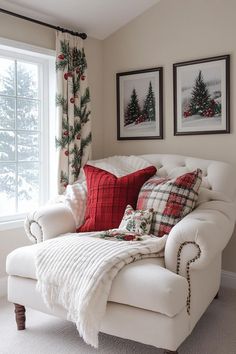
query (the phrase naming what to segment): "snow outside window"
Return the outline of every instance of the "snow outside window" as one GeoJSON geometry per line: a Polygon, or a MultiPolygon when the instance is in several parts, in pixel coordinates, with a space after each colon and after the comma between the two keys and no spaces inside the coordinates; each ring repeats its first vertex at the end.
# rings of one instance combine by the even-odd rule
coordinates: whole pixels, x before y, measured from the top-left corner
{"type": "Polygon", "coordinates": [[[26,54],[22,51],[12,49],[8,50],[4,50],[0,48],[0,222],[21,219],[23,219],[28,212],[37,208],[47,200],[49,196],[49,148],[50,144],[49,137],[49,69],[50,65],[49,60],[40,56],[32,55],[26,54]]]}

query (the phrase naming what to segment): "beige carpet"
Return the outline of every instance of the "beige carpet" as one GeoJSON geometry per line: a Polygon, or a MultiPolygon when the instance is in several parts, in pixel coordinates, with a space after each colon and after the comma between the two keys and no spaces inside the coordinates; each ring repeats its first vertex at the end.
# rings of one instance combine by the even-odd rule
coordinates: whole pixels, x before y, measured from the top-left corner
{"type": "MultiPolygon", "coordinates": [[[[138,343],[103,334],[100,335],[100,342],[99,349],[96,350],[85,344],[78,334],[75,327],[72,323],[28,309],[27,312],[27,330],[23,331],[16,331],[15,326],[13,310],[13,306],[4,299],[0,299],[0,354],[106,354],[160,354],[163,352],[156,348],[138,343]]],[[[221,289],[219,299],[214,300],[204,315],[195,328],[192,334],[182,345],[179,351],[180,354],[236,354],[236,290],[226,289],[221,289]]]]}

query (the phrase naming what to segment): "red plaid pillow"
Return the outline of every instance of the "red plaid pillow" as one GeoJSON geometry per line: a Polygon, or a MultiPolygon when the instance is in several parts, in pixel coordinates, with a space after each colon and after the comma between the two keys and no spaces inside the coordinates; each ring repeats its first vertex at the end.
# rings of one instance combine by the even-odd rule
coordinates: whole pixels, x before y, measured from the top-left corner
{"type": "Polygon", "coordinates": [[[83,168],[86,176],[88,194],[85,218],[85,222],[77,231],[81,232],[96,231],[102,231],[115,228],[118,228],[123,216],[125,209],[128,204],[135,208],[139,192],[143,184],[152,176],[156,173],[156,167],[151,166],[119,178],[108,172],[92,166],[87,165],[83,168]]]}
{"type": "Polygon", "coordinates": [[[138,197],[137,209],[145,210],[151,208],[154,210],[151,229],[150,233],[160,237],[170,232],[173,226],[185,216],[192,211],[195,206],[198,196],[198,192],[202,179],[202,171],[198,169],[195,171],[191,172],[170,180],[170,179],[154,177],[149,179],[142,187],[138,197]]]}

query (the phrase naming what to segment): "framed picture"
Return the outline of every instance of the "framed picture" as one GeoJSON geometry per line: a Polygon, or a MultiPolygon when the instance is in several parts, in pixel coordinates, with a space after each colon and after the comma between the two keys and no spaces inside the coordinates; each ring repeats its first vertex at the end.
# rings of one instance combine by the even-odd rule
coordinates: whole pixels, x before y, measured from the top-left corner
{"type": "Polygon", "coordinates": [[[173,64],[174,95],[174,135],[212,134],[225,133],[230,133],[230,55],[220,56],[197,60],[173,64]]]}
{"type": "Polygon", "coordinates": [[[162,67],[135,71],[124,72],[116,74],[117,90],[117,139],[120,140],[163,139],[163,71],[162,67]]]}

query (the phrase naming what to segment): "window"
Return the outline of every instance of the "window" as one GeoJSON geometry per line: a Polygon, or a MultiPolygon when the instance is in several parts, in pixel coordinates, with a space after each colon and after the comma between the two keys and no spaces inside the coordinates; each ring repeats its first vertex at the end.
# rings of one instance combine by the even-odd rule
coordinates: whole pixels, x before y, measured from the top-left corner
{"type": "Polygon", "coordinates": [[[0,222],[25,218],[25,214],[31,210],[35,209],[49,198],[49,156],[50,136],[49,131],[50,127],[49,120],[49,71],[52,60],[51,58],[46,58],[33,52],[13,49],[3,50],[0,45],[0,222]]]}

